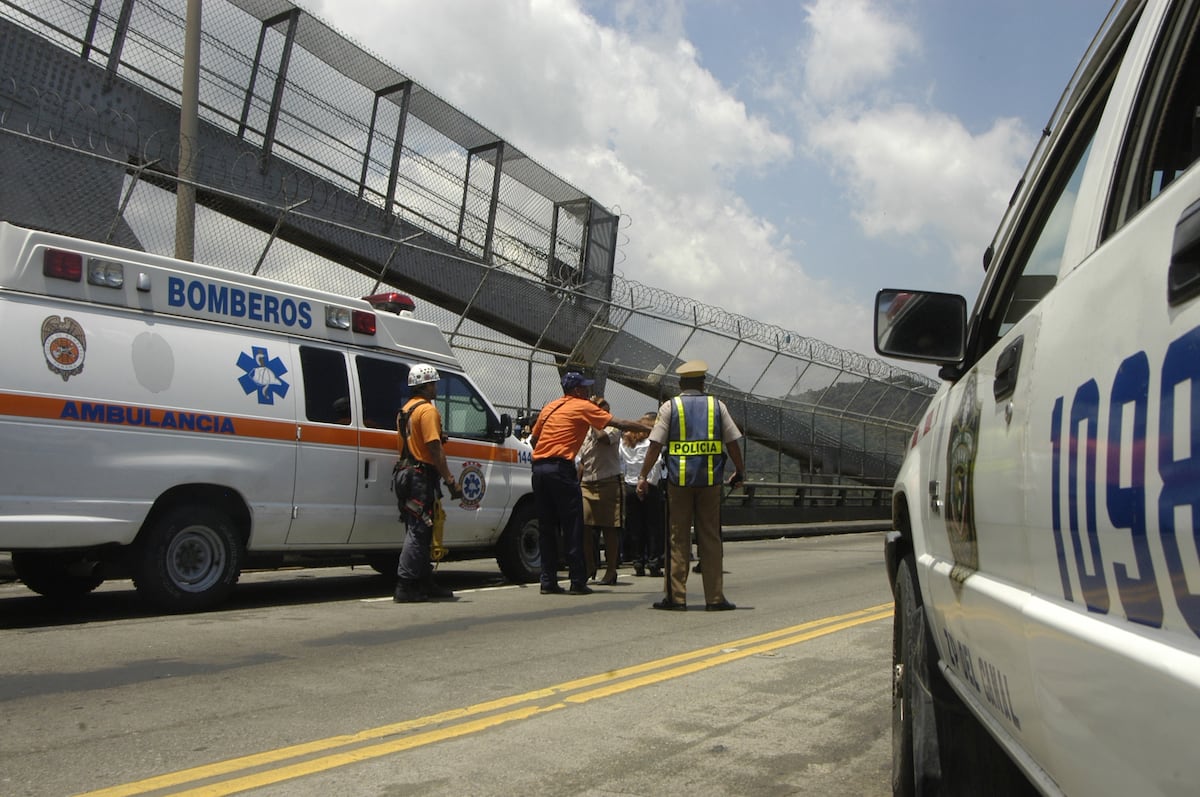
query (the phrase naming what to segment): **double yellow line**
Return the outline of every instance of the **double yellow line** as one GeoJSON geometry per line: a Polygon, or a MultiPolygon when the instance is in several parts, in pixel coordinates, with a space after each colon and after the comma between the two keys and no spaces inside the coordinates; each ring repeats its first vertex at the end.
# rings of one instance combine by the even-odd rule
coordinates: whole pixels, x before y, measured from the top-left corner
{"type": "Polygon", "coordinates": [[[800,643],[892,616],[891,602],[633,666],[574,680],[537,690],[393,724],[209,764],[86,793],[80,797],[125,797],[181,787],[170,794],[192,797],[230,795],[458,737],[676,678],[729,662],[800,643]]]}

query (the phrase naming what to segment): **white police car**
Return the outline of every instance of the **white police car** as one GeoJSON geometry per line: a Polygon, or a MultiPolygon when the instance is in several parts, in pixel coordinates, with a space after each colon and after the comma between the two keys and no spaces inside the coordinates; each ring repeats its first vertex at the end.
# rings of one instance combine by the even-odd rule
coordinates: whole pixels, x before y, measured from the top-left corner
{"type": "Polygon", "coordinates": [[[876,305],[876,348],[882,355],[941,364],[944,382],[919,425],[894,488],[894,530],[887,541],[888,572],[895,592],[893,785],[896,794],[1006,794],[1037,790],[1046,794],[1097,795],[1197,794],[1200,786],[1200,167],[1200,1],[1146,0],[1115,5],[1062,97],[986,256],[986,280],[972,312],[960,297],[910,290],[881,290],[876,305]]]}

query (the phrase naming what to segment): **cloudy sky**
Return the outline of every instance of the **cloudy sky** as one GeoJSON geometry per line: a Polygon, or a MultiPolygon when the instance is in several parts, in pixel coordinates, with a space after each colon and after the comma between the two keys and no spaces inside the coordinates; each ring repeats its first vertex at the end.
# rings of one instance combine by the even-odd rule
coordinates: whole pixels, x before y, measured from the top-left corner
{"type": "Polygon", "coordinates": [[[870,307],[880,287],[933,288],[974,296],[982,279],[981,257],[1041,129],[1110,4],[1104,0],[495,0],[301,0],[303,6],[622,216],[623,239],[616,268],[624,277],[859,352],[871,352],[870,307]]]}

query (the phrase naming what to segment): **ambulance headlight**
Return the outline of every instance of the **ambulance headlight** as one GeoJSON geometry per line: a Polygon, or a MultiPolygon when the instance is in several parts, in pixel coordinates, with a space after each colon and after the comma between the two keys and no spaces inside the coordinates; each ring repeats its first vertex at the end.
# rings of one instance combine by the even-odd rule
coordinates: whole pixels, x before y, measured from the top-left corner
{"type": "Polygon", "coordinates": [[[347,330],[351,329],[351,309],[328,306],[326,308],[326,325],[333,328],[347,330]]]}
{"type": "Polygon", "coordinates": [[[114,288],[119,288],[123,286],[124,280],[123,263],[94,258],[88,258],[88,283],[95,285],[114,288]]]}

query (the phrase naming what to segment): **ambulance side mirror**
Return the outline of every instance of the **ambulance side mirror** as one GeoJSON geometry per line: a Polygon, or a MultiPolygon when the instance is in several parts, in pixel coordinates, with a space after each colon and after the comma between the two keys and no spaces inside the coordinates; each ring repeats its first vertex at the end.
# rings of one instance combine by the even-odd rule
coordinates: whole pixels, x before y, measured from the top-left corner
{"type": "Polygon", "coordinates": [[[513,422],[511,416],[506,413],[501,413],[499,422],[500,424],[499,432],[500,440],[505,440],[512,436],[513,432],[513,422]]]}

